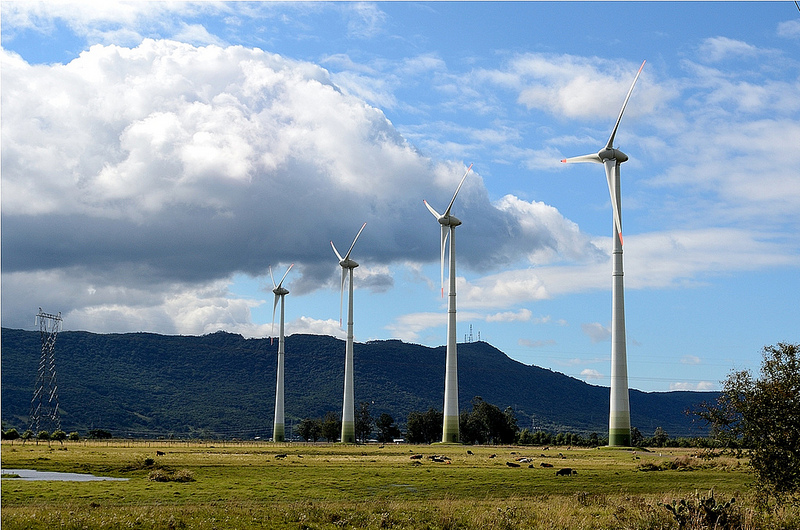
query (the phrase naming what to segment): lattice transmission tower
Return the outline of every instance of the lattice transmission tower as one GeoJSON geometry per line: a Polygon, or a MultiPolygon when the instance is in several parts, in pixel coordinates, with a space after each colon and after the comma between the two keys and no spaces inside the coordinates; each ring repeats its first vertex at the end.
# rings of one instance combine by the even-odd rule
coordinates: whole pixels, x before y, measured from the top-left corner
{"type": "Polygon", "coordinates": [[[31,402],[30,417],[30,430],[37,435],[42,428],[50,432],[61,429],[59,410],[59,403],[55,361],[55,344],[57,335],[61,328],[62,319],[60,311],[57,315],[45,313],[39,307],[39,312],[36,316],[36,322],[38,323],[41,337],[41,353],[36,382],[31,402]]]}

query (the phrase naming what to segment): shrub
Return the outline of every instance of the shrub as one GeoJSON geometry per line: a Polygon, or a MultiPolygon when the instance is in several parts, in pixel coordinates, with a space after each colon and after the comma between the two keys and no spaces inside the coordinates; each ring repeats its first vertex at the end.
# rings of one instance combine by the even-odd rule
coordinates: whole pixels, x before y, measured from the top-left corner
{"type": "Polygon", "coordinates": [[[15,428],[12,428],[2,433],[2,439],[13,440],[20,438],[20,436],[18,432],[15,428]]]}
{"type": "Polygon", "coordinates": [[[706,528],[718,530],[727,530],[733,528],[738,528],[739,516],[733,509],[735,497],[724,503],[719,503],[714,497],[713,488],[707,497],[701,497],[699,493],[695,494],[694,498],[675,500],[670,503],[658,503],[672,513],[681,530],[687,528],[706,528]]]}
{"type": "Polygon", "coordinates": [[[150,472],[148,478],[150,481],[163,482],[191,482],[195,480],[194,477],[193,472],[187,469],[183,469],[172,472],[167,471],[163,469],[155,469],[150,472]]]}

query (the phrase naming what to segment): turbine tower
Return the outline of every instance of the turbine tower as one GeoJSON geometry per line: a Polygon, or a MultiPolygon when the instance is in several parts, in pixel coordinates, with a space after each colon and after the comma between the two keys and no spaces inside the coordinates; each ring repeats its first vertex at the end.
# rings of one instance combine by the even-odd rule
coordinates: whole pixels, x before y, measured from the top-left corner
{"type": "Polygon", "coordinates": [[[442,443],[456,443],[460,442],[459,427],[457,361],[456,338],[456,277],[455,254],[455,228],[461,224],[460,220],[450,214],[452,207],[457,195],[472,167],[472,163],[462,178],[456,190],[450,203],[444,213],[440,214],[425,201],[425,205],[441,225],[441,239],[440,258],[442,297],[444,290],[444,258],[448,235],[450,239],[449,258],[449,286],[448,309],[445,386],[443,432],[442,443]]]}
{"type": "Polygon", "coordinates": [[[342,322],[342,302],[345,283],[349,273],[349,288],[347,334],[345,364],[344,391],[342,419],[341,442],[346,443],[356,443],[354,409],[353,356],[353,271],[359,264],[349,257],[355,244],[366,224],[364,222],[345,256],[340,255],[332,241],[331,245],[342,269],[340,300],[340,327],[342,322]]]}
{"type": "Polygon", "coordinates": [[[284,308],[284,296],[290,292],[281,286],[283,282],[293,266],[291,263],[280,282],[276,286],[272,272],[271,266],[269,270],[273,285],[274,300],[272,324],[271,339],[272,344],[272,335],[274,331],[275,312],[279,301],[281,306],[280,313],[279,333],[276,392],[273,434],[273,442],[285,442],[284,407],[284,319],[285,315],[284,308]]]}
{"type": "Polygon", "coordinates": [[[645,64],[643,61],[627,94],[607,144],[598,153],[563,159],[564,163],[590,162],[604,164],[613,212],[613,257],[612,276],[613,280],[612,301],[612,336],[609,432],[609,446],[629,446],[631,442],[630,411],[627,366],[624,303],[623,252],[623,242],[621,220],[620,165],[628,160],[628,156],[613,146],[615,136],[630,96],[645,64]]]}

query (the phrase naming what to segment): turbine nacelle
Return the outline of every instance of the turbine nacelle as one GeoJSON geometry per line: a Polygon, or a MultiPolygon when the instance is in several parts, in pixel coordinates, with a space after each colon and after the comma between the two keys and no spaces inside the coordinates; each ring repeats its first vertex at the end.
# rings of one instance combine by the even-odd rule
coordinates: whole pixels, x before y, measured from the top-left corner
{"type": "Polygon", "coordinates": [[[628,156],[620,150],[612,148],[602,149],[599,153],[598,151],[598,156],[603,162],[607,160],[615,160],[619,164],[628,161],[628,156]]]}
{"type": "Polygon", "coordinates": [[[277,287],[273,289],[273,293],[277,296],[283,296],[290,293],[289,292],[289,291],[281,286],[282,287],[277,287]]]}
{"type": "Polygon", "coordinates": [[[438,221],[441,225],[446,226],[455,227],[460,225],[463,223],[459,219],[454,216],[450,215],[448,216],[442,216],[438,218],[438,221]]]}
{"type": "Polygon", "coordinates": [[[353,260],[349,258],[340,261],[339,264],[342,268],[347,269],[351,269],[355,268],[359,266],[359,264],[353,260]]]}

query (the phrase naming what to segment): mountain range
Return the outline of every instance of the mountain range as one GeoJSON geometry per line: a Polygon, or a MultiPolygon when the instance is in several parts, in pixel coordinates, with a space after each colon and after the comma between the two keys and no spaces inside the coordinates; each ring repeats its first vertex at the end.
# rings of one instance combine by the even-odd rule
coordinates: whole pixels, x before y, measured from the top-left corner
{"type": "MultiPolygon", "coordinates": [[[[184,437],[267,438],[271,436],[275,394],[277,342],[221,332],[200,336],[176,336],[145,333],[105,334],[73,331],[59,333],[54,348],[62,429],[67,432],[105,429],[120,437],[184,437]]],[[[557,372],[516,361],[484,341],[458,343],[459,410],[469,410],[475,396],[502,409],[512,406],[521,428],[606,435],[609,405],[609,388],[589,384],[557,372]]],[[[446,347],[432,348],[391,339],[354,344],[355,403],[368,402],[373,418],[386,411],[402,426],[409,412],[442,408],[446,347]]],[[[342,414],[345,341],[328,336],[296,334],[285,338],[285,410],[288,435],[299,419],[321,417],[329,411],[342,414]]],[[[31,402],[41,353],[40,332],[3,328],[0,335],[2,412],[4,428],[28,429],[31,402]]],[[[630,390],[631,424],[648,437],[660,426],[672,437],[706,436],[707,431],[694,423],[686,411],[718,396],[711,392],[645,392],[630,390]]]]}

